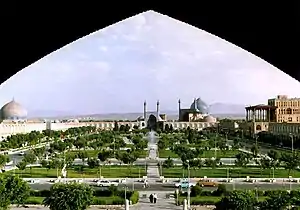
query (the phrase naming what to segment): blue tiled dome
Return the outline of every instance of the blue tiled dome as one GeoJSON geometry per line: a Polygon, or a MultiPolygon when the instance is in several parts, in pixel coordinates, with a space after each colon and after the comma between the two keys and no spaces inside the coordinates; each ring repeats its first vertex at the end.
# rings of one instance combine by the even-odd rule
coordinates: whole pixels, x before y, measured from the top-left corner
{"type": "Polygon", "coordinates": [[[191,105],[190,109],[195,109],[195,101],[196,103],[196,107],[199,111],[199,112],[207,114],[205,113],[209,113],[209,106],[203,101],[199,98],[195,100],[191,105]]]}

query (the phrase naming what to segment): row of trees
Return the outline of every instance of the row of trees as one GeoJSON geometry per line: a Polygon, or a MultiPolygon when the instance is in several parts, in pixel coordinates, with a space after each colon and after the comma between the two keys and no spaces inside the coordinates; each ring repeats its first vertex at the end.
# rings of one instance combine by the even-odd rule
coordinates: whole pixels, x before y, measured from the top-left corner
{"type": "Polygon", "coordinates": [[[118,150],[122,147],[125,147],[126,145],[124,141],[120,135],[116,135],[113,131],[100,131],[102,132],[94,133],[76,138],[58,139],[54,140],[54,142],[50,144],[50,148],[46,150],[46,147],[36,148],[25,155],[23,161],[22,161],[16,165],[21,171],[25,169],[28,164],[34,164],[38,159],[43,168],[52,169],[57,169],[57,177],[59,174],[59,170],[63,168],[65,164],[67,168],[73,167],[73,163],[76,157],[82,160],[83,164],[80,168],[82,172],[84,169],[84,164],[87,163],[90,168],[94,168],[99,167],[99,170],[103,164],[104,165],[108,163],[108,159],[115,158],[125,164],[127,164],[130,166],[135,162],[142,152],[147,146],[147,140],[143,138],[143,134],[133,134],[126,136],[131,140],[133,144],[130,149],[125,150],[118,150]],[[95,149],[100,150],[96,157],[92,156],[87,150],[89,146],[94,145],[98,145],[101,141],[103,145],[102,139],[106,142],[114,142],[109,145],[112,150],[107,150],[106,148],[96,147],[91,146],[95,149]],[[75,147],[80,150],[76,153],[72,152],[66,152],[75,147]],[[49,159],[45,159],[45,154],[48,154],[49,159]]]}
{"type": "Polygon", "coordinates": [[[71,137],[84,135],[90,133],[94,132],[96,131],[96,127],[92,126],[82,126],[84,127],[80,127],[70,128],[65,131],[63,131],[43,130],[42,132],[38,131],[32,131],[29,133],[21,134],[17,134],[9,136],[4,140],[0,142],[0,148],[2,151],[5,150],[19,148],[26,146],[32,146],[42,142],[42,140],[46,141],[50,139],[58,139],[67,136],[71,137]]]}
{"type": "Polygon", "coordinates": [[[256,209],[265,210],[272,210],[279,209],[277,210],[292,209],[299,209],[300,205],[300,191],[290,191],[292,192],[284,191],[275,191],[268,197],[264,201],[259,201],[256,191],[233,191],[231,192],[227,192],[225,196],[221,200],[221,201],[216,204],[216,210],[252,210],[256,209]]]}
{"type": "MultiPolygon", "coordinates": [[[[95,191],[90,186],[86,184],[72,183],[59,183],[53,185],[47,195],[43,201],[43,205],[48,207],[52,210],[70,209],[75,210],[85,210],[93,203],[95,191]]],[[[15,176],[0,176],[0,209],[4,210],[8,210],[11,204],[15,204],[25,206],[27,200],[30,196],[31,190],[27,182],[15,176]]],[[[116,194],[118,190],[114,188],[111,193],[116,194]]],[[[132,195],[132,192],[127,192],[128,196],[132,195]]]]}
{"type": "Polygon", "coordinates": [[[18,134],[9,136],[4,140],[1,143],[0,141],[0,146],[1,150],[5,150],[10,149],[20,148],[26,145],[31,146],[40,143],[41,140],[45,137],[42,132],[36,131],[32,131],[32,132],[24,134],[18,134]]]}
{"type": "Polygon", "coordinates": [[[246,168],[250,161],[253,160],[256,162],[261,169],[273,169],[273,173],[277,168],[282,167],[283,167],[288,171],[288,175],[290,175],[291,171],[296,170],[297,168],[300,164],[300,154],[297,152],[290,153],[286,152],[281,152],[281,153],[276,150],[270,150],[267,154],[267,156],[265,156],[258,158],[259,151],[259,147],[257,145],[253,145],[251,149],[252,154],[240,152],[236,156],[235,166],[240,167],[246,168]]]}

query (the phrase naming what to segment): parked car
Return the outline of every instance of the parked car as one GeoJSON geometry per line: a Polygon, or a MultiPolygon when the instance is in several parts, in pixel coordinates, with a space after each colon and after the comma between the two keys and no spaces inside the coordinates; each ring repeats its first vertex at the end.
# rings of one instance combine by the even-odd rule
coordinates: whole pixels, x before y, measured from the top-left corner
{"type": "Polygon", "coordinates": [[[218,185],[218,183],[210,180],[201,180],[203,181],[199,181],[197,184],[202,187],[217,187],[218,185]]]}
{"type": "Polygon", "coordinates": [[[177,183],[175,183],[175,187],[180,188],[189,188],[190,186],[190,188],[196,185],[196,183],[192,183],[187,181],[188,180],[182,180],[177,183]]]}
{"type": "Polygon", "coordinates": [[[41,181],[37,179],[32,179],[28,181],[30,184],[39,183],[41,181]]]}
{"type": "Polygon", "coordinates": [[[102,187],[119,186],[118,185],[118,183],[109,181],[110,180],[101,180],[97,181],[97,186],[102,187]]]}

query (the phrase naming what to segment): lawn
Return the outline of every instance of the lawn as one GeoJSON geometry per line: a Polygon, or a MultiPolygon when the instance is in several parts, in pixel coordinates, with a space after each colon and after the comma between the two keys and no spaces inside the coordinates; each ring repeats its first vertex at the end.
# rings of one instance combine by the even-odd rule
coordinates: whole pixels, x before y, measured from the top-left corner
{"type": "Polygon", "coordinates": [[[161,150],[157,151],[159,152],[158,156],[160,157],[158,158],[169,158],[167,157],[174,158],[178,158],[178,155],[173,152],[170,150],[161,150]]]}
{"type": "MultiPolygon", "coordinates": [[[[100,170],[101,172],[101,176],[105,177],[106,178],[113,178],[136,177],[141,177],[146,175],[145,168],[143,167],[139,167],[135,166],[130,168],[131,167],[123,166],[106,166],[101,168],[101,171],[99,168],[91,169],[86,167],[83,171],[80,171],[79,167],[75,167],[67,170],[67,178],[95,178],[100,177],[100,170]]],[[[57,171],[56,169],[52,169],[48,170],[45,168],[39,167],[33,167],[30,174],[30,168],[26,168],[24,171],[16,170],[15,171],[16,174],[23,178],[56,178],[57,176],[57,171]]],[[[15,172],[12,170],[5,173],[9,173],[11,174],[15,172]]],[[[62,175],[60,174],[61,170],[59,170],[59,176],[62,175]]]]}
{"type": "MultiPolygon", "coordinates": [[[[217,168],[213,169],[209,168],[203,168],[201,169],[191,169],[190,172],[190,176],[193,177],[203,177],[205,176],[215,178],[227,178],[227,171],[230,178],[247,178],[245,177],[249,176],[252,178],[273,178],[272,171],[273,170],[265,169],[262,170],[258,168],[239,169],[235,168],[227,170],[226,168],[217,168]]],[[[184,170],[180,167],[175,167],[173,168],[168,168],[170,169],[163,168],[162,172],[163,170],[162,176],[169,177],[167,178],[172,178],[187,177],[188,171],[184,170]]],[[[288,178],[288,171],[284,169],[276,169],[274,172],[274,177],[277,178],[288,178]]],[[[300,171],[296,170],[291,172],[291,176],[296,177],[300,177],[300,171]]]]}
{"type": "MultiPolygon", "coordinates": [[[[223,151],[217,150],[216,155],[221,158],[233,158],[240,152],[235,150],[223,151]]],[[[174,158],[178,158],[178,155],[173,152],[170,150],[159,150],[159,157],[162,158],[167,158],[169,157],[174,158]]],[[[205,158],[211,158],[215,156],[215,151],[213,150],[207,150],[203,151],[203,155],[200,157],[205,158]]]]}
{"type": "MultiPolygon", "coordinates": [[[[191,198],[191,203],[192,205],[203,204],[214,204],[221,200],[222,197],[218,196],[198,196],[196,197],[191,197],[190,200],[191,198]]],[[[178,200],[180,204],[181,203],[182,204],[184,199],[188,198],[184,196],[180,196],[178,200]]],[[[259,202],[260,201],[264,201],[267,197],[263,196],[259,196],[261,197],[258,197],[259,202]]]]}
{"type": "MultiPolygon", "coordinates": [[[[97,197],[95,196],[94,198],[93,205],[112,205],[116,203],[118,203],[122,204],[124,202],[123,199],[123,198],[117,196],[105,197],[97,197]]],[[[27,200],[26,204],[42,204],[45,197],[38,197],[30,196],[27,200]]]]}

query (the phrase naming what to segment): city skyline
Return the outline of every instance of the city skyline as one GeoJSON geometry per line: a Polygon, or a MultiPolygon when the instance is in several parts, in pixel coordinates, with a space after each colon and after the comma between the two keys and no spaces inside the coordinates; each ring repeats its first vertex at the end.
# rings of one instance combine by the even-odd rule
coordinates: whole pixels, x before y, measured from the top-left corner
{"type": "Polygon", "coordinates": [[[52,53],[14,75],[0,86],[0,104],[3,105],[14,98],[28,110],[48,110],[67,111],[84,114],[105,113],[140,112],[143,108],[142,103],[147,99],[149,110],[155,110],[156,100],[160,100],[161,108],[165,110],[177,110],[177,102],[180,97],[183,107],[189,107],[195,97],[199,97],[209,104],[216,103],[253,104],[266,103],[268,98],[273,98],[280,94],[286,94],[292,97],[297,97],[300,86],[299,82],[261,59],[240,48],[206,32],[161,14],[152,11],[148,11],[120,22],[82,38],[52,53]]]}

